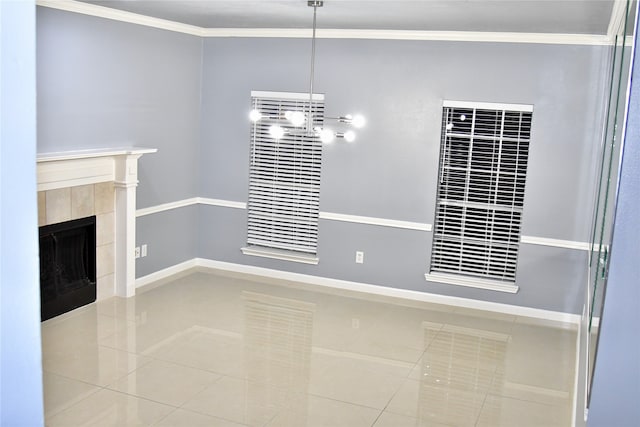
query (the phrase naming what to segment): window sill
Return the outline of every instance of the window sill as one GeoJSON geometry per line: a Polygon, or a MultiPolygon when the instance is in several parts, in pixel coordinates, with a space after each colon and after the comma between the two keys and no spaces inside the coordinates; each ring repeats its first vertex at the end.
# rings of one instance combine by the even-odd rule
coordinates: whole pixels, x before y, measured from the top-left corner
{"type": "Polygon", "coordinates": [[[307,264],[317,265],[319,261],[319,257],[309,254],[304,254],[296,252],[269,248],[253,247],[245,247],[241,249],[244,255],[248,255],[295,262],[307,264]]]}
{"type": "Polygon", "coordinates": [[[451,285],[470,287],[481,289],[503,292],[516,294],[519,290],[519,287],[513,283],[503,282],[484,279],[480,279],[440,273],[425,273],[425,279],[430,282],[434,282],[451,285]]]}

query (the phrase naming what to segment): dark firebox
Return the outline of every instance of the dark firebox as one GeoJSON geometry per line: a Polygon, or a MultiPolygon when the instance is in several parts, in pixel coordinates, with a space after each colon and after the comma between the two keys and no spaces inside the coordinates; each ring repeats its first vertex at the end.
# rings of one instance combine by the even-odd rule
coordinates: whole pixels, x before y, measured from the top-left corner
{"type": "Polygon", "coordinates": [[[40,280],[41,302],[41,320],[43,321],[67,312],[96,300],[96,217],[92,216],[75,220],[40,227],[40,280]]]}

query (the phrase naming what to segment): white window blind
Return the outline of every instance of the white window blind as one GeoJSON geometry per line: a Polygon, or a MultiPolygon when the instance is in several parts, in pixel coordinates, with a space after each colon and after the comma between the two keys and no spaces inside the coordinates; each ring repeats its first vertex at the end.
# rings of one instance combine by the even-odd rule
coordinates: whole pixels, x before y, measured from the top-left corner
{"type": "MultiPolygon", "coordinates": [[[[309,108],[309,95],[261,92],[252,94],[252,108],[261,112],[262,118],[251,125],[251,149],[249,185],[249,196],[247,205],[248,219],[248,244],[250,248],[263,248],[281,250],[316,255],[317,249],[320,182],[321,174],[322,144],[319,138],[313,131],[308,132],[306,123],[300,127],[295,127],[284,117],[287,112],[302,111],[307,115],[309,108]],[[269,133],[269,128],[274,125],[282,127],[286,132],[280,139],[276,139],[269,133]]],[[[324,98],[315,94],[311,106],[312,128],[323,126],[324,110],[324,98]]]]}
{"type": "Polygon", "coordinates": [[[496,281],[514,283],[517,263],[531,128],[532,106],[479,104],[445,102],[443,109],[439,177],[430,272],[461,275],[496,281]]]}

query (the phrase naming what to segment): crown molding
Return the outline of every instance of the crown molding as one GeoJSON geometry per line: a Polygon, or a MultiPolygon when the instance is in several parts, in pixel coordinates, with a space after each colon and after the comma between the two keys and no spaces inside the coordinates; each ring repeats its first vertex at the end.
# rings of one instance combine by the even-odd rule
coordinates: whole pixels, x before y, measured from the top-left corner
{"type": "MultiPolygon", "coordinates": [[[[359,39],[382,40],[482,42],[575,45],[612,45],[612,38],[606,35],[572,34],[496,32],[438,31],[382,30],[340,29],[318,29],[316,37],[322,39],[359,39]]],[[[231,38],[235,37],[250,38],[312,38],[312,29],[245,28],[205,28],[152,17],[72,0],[36,0],[36,4],[40,6],[98,17],[181,33],[208,38],[231,38]]],[[[613,11],[619,14],[620,5],[613,11]]],[[[612,23],[614,18],[612,13],[612,23]]]]}
{"type": "Polygon", "coordinates": [[[129,12],[101,6],[72,0],[36,0],[36,5],[60,10],[124,22],[155,28],[181,33],[202,37],[204,28],[195,26],[129,12]]]}
{"type": "MultiPolygon", "coordinates": [[[[490,32],[452,31],[422,31],[400,30],[338,29],[317,29],[316,38],[323,39],[359,39],[382,40],[431,41],[489,42],[500,43],[558,44],[563,45],[610,45],[613,41],[606,35],[571,34],[537,33],[490,32]]],[[[227,28],[208,28],[203,30],[202,37],[235,37],[258,38],[311,38],[311,29],[286,29],[264,28],[257,29],[227,28]]]]}
{"type": "Polygon", "coordinates": [[[612,11],[607,33],[608,38],[613,41],[621,28],[624,22],[625,17],[627,9],[627,0],[615,0],[612,11]]]}

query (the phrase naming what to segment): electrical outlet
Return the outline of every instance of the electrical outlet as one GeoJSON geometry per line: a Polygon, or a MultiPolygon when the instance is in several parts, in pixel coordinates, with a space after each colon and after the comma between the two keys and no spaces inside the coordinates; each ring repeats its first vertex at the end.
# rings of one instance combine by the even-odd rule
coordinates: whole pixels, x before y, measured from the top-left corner
{"type": "Polygon", "coordinates": [[[140,247],[135,247],[135,259],[140,258],[141,252],[140,247]]]}
{"type": "Polygon", "coordinates": [[[364,262],[364,253],[361,251],[356,251],[356,257],[355,262],[361,264],[364,262]]]}
{"type": "Polygon", "coordinates": [[[147,244],[143,244],[141,247],[141,257],[146,257],[147,255],[147,244]]]}

